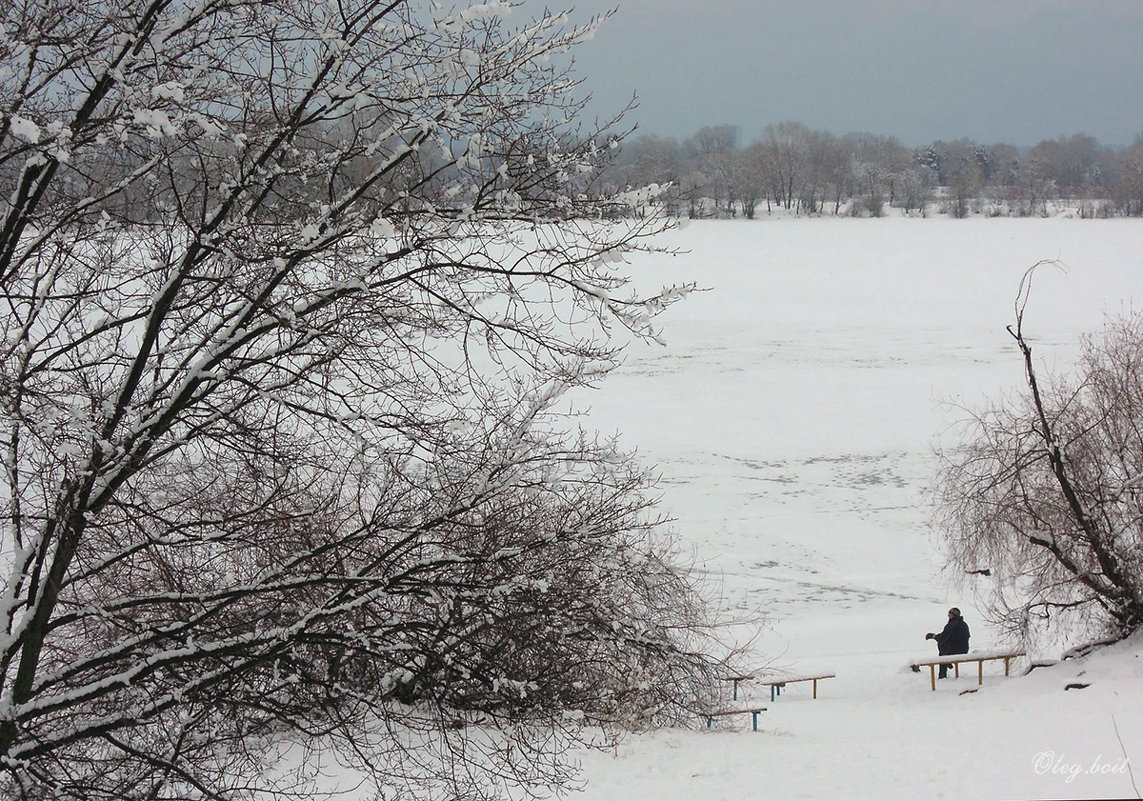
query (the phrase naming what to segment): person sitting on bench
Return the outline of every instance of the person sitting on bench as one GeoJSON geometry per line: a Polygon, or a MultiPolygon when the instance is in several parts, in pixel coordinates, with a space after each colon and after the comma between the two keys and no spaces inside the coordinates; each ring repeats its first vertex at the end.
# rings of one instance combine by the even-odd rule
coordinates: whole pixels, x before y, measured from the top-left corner
{"type": "MultiPolygon", "coordinates": [[[[969,627],[962,617],[959,609],[955,607],[949,610],[948,615],[949,619],[943,630],[939,633],[926,633],[926,640],[932,639],[937,641],[939,655],[968,654],[970,636],[969,627]]],[[[951,664],[940,664],[938,678],[943,679],[947,677],[947,671],[951,664]]]]}

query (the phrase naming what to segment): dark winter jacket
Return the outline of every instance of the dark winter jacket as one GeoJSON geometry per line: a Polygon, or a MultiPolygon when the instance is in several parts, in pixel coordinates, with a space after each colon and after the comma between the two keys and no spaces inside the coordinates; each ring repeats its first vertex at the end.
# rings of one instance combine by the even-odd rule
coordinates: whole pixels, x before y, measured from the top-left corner
{"type": "Polygon", "coordinates": [[[968,653],[970,635],[969,628],[962,616],[951,618],[944,628],[935,638],[938,645],[938,654],[945,655],[968,653]]]}

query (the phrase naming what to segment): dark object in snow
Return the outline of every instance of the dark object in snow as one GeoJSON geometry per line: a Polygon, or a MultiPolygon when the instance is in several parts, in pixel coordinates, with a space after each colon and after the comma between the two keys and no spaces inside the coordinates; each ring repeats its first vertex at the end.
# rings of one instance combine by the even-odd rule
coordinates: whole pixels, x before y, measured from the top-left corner
{"type": "Polygon", "coordinates": [[[1080,683],[1076,682],[1065,685],[1065,690],[1082,689],[1089,687],[1091,685],[1088,683],[1080,683]]]}
{"type": "Polygon", "coordinates": [[[1108,638],[1078,646],[1065,652],[1062,656],[1062,660],[1083,657],[1100,648],[1120,641],[1116,638],[1108,638]]]}
{"type": "Polygon", "coordinates": [[[980,688],[973,688],[969,689],[963,690],[958,695],[964,695],[978,692],[980,688]]]}
{"type": "Polygon", "coordinates": [[[1046,660],[1044,661],[1038,661],[1032,662],[1026,670],[1024,675],[1027,675],[1037,668],[1043,668],[1055,666],[1058,662],[1054,660],[1046,660]]]}
{"type": "Polygon", "coordinates": [[[991,576],[991,570],[988,568],[983,568],[985,569],[971,570],[966,571],[966,574],[971,575],[981,575],[986,577],[991,576]]]}

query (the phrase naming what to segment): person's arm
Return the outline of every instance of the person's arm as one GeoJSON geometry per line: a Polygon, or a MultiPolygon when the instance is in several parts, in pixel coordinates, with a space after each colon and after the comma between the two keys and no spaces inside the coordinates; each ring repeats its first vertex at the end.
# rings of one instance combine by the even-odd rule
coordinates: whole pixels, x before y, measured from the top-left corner
{"type": "Polygon", "coordinates": [[[934,635],[934,638],[937,642],[938,646],[944,646],[952,633],[952,629],[954,625],[954,621],[950,620],[941,632],[934,635]]]}

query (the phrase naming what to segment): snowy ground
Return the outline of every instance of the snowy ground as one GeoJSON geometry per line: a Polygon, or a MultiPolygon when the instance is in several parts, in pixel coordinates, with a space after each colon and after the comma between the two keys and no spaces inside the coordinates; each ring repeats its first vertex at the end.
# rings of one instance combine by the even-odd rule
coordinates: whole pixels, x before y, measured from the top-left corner
{"type": "Polygon", "coordinates": [[[949,426],[964,415],[956,405],[974,406],[1020,384],[1022,363],[1006,332],[1021,275],[1039,259],[1059,259],[1068,272],[1040,271],[1024,323],[1046,368],[1068,365],[1080,332],[1099,328],[1104,313],[1143,306],[1143,225],[1134,220],[882,219],[697,222],[670,234],[667,241],[690,252],[674,257],[639,257],[632,267],[642,286],[692,279],[709,288],[673,308],[663,320],[668,347],[633,345],[624,368],[576,403],[592,407],[589,420],[660,468],[665,509],[676,517],[678,534],[722,588],[729,607],[768,618],[757,643],[758,661],[791,670],[836,672],[811,701],[808,685],[793,685],[764,713],[757,734],[744,714],[713,730],[667,731],[633,738],[616,753],[583,755],[587,785],[580,801],[769,798],[1083,798],[1136,797],[1123,753],[1136,756],[1143,784],[1143,642],[1007,681],[991,662],[981,691],[960,695],[976,686],[974,667],[930,692],[928,677],[906,670],[909,659],[933,653],[922,635],[943,625],[948,605],[961,606],[973,631],[974,650],[1001,645],[975,613],[973,596],[940,571],[939,540],[929,528],[923,490],[932,477],[934,444],[951,441],[949,426]]]}

